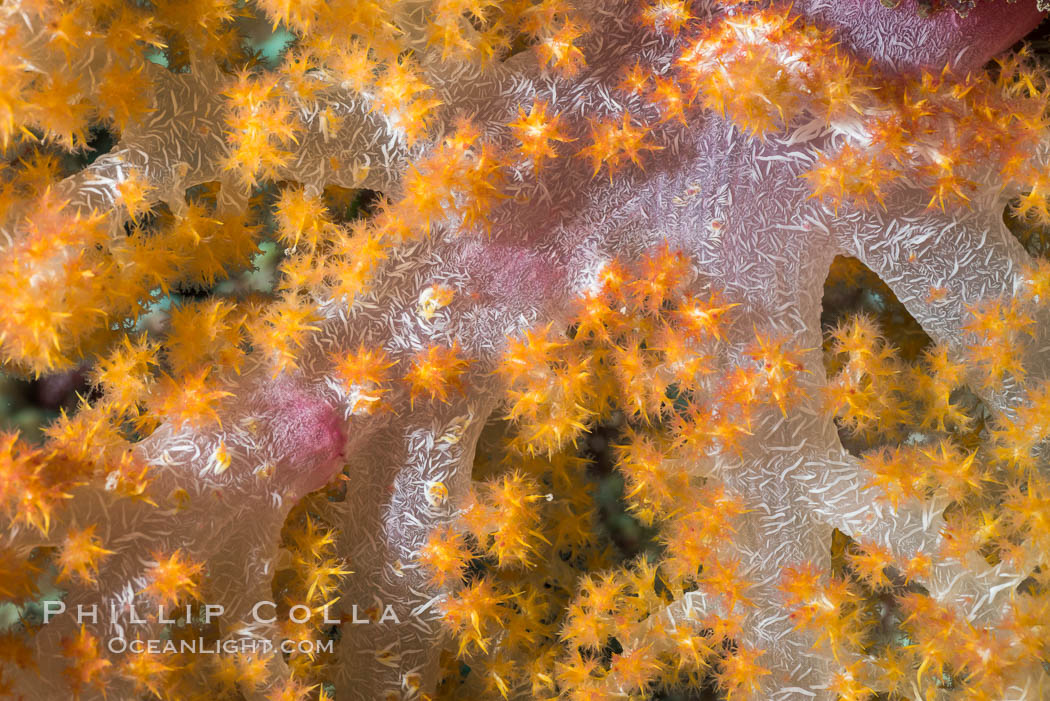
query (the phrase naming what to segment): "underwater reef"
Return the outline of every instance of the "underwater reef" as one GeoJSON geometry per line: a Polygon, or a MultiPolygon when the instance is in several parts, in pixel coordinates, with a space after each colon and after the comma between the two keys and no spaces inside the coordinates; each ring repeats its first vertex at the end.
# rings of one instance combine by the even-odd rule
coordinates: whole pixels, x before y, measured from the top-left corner
{"type": "Polygon", "coordinates": [[[0,348],[5,392],[44,407],[0,432],[0,699],[139,700],[663,699],[1041,701],[1050,698],[1050,87],[1037,0],[329,0],[9,0],[0,7],[0,348]]]}

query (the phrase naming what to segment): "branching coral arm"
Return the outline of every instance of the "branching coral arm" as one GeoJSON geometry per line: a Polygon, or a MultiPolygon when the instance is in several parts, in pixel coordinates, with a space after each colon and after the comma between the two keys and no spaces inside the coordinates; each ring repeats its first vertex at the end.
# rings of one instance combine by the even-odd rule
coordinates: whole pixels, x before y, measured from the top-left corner
{"type": "Polygon", "coordinates": [[[870,487],[871,474],[857,463],[856,459],[841,449],[838,453],[810,456],[800,464],[799,478],[806,483],[805,495],[814,495],[806,504],[816,518],[863,543],[873,543],[896,556],[893,566],[904,571],[910,563],[919,571],[907,575],[924,585],[935,599],[955,606],[973,623],[994,624],[1005,615],[1013,591],[1028,575],[1001,561],[995,567],[977,559],[963,563],[945,556],[942,552],[945,524],[942,514],[948,503],[942,494],[925,503],[904,503],[892,508],[879,489],[870,487]]]}
{"type": "Polygon", "coordinates": [[[339,507],[344,515],[339,527],[352,536],[342,540],[348,545],[344,557],[355,567],[340,595],[345,604],[334,611],[354,633],[341,637],[336,675],[337,693],[349,699],[376,699],[402,688],[431,689],[438,681],[438,659],[431,648],[439,638],[439,592],[433,589],[418,562],[418,554],[431,530],[450,520],[454,512],[452,497],[465,492],[475,444],[487,407],[478,403],[483,395],[474,382],[471,400],[460,398],[436,411],[408,413],[376,432],[365,450],[355,453],[349,464],[348,497],[339,507]],[[376,667],[377,658],[385,663],[376,667]]]}
{"type": "Polygon", "coordinates": [[[934,341],[951,347],[960,360],[970,359],[971,382],[992,408],[1002,411],[1016,404],[1018,394],[1028,379],[1035,381],[1050,373],[1045,352],[1045,315],[1032,300],[1035,263],[1003,223],[1004,198],[994,193],[975,198],[972,208],[957,209],[950,214],[932,211],[921,202],[922,196],[903,194],[903,200],[893,202],[894,210],[912,213],[891,221],[878,212],[862,215],[856,213],[843,216],[842,246],[878,274],[890,287],[934,341]],[[992,314],[1000,314],[1000,323],[974,328],[975,314],[987,309],[992,314]],[[1000,372],[993,363],[996,353],[1004,359],[1011,353],[1017,362],[1017,370],[1000,372]],[[916,235],[885,238],[886,228],[906,227],[916,235]],[[978,351],[983,347],[988,350],[988,358],[978,351]]]}

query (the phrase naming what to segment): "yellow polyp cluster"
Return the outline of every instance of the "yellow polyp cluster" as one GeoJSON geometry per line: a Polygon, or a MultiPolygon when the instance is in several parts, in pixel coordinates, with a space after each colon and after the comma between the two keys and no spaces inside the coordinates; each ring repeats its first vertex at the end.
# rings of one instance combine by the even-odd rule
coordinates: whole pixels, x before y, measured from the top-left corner
{"type": "Polygon", "coordinates": [[[461,220],[464,227],[470,229],[486,226],[486,214],[502,197],[502,171],[504,167],[503,157],[489,144],[482,142],[478,130],[467,121],[461,121],[457,126],[455,134],[446,139],[427,157],[411,167],[405,177],[406,203],[411,203],[411,209],[406,207],[399,211],[406,223],[430,234],[432,225],[450,218],[461,220]]]}
{"type": "MultiPolygon", "coordinates": [[[[336,553],[336,531],[322,514],[328,498],[322,494],[318,499],[308,498],[299,502],[286,521],[280,539],[281,556],[266,600],[275,604],[261,608],[260,617],[273,617],[278,636],[290,646],[283,658],[278,650],[234,651],[220,648],[222,615],[207,622],[203,607],[210,599],[202,598],[207,578],[204,563],[196,562],[181,550],[155,554],[143,575],[146,585],[142,592],[150,599],[146,607],[163,607],[165,617],[176,622],[165,627],[163,637],[178,646],[181,642],[214,645],[215,654],[143,650],[114,663],[103,655],[93,655],[99,638],[85,631],[66,639],[66,659],[73,661],[66,672],[74,689],[113,681],[117,676],[131,682],[136,692],[153,694],[159,698],[198,701],[257,693],[265,699],[294,699],[298,701],[330,699],[317,680],[330,678],[333,656],[319,645],[331,643],[331,621],[340,617],[333,608],[340,583],[351,571],[336,553]],[[286,666],[291,675],[274,681],[274,664],[286,666]],[[310,611],[297,610],[293,617],[291,607],[304,606],[310,611]]],[[[91,576],[95,565],[106,553],[98,548],[97,536],[88,529],[72,534],[60,551],[62,559],[70,557],[91,576]]],[[[25,654],[13,639],[0,638],[0,659],[24,661],[25,654]]],[[[140,606],[140,615],[151,615],[140,606]]]]}
{"type": "Polygon", "coordinates": [[[222,655],[218,660],[212,675],[219,689],[227,693],[235,693],[241,689],[251,692],[256,691],[263,686],[268,677],[267,664],[266,658],[260,655],[238,654],[231,655],[222,655]]]}
{"type": "Polygon", "coordinates": [[[159,606],[163,606],[170,610],[174,608],[182,601],[198,598],[201,575],[204,565],[193,561],[183,555],[179,549],[169,554],[153,553],[154,564],[146,570],[147,583],[143,592],[159,606]]]}
{"type": "Polygon", "coordinates": [[[717,555],[717,543],[734,536],[734,519],[746,508],[722,489],[707,485],[695,467],[737,445],[757,407],[790,409],[801,397],[793,388],[801,371],[800,351],[765,337],[742,355],[732,372],[721,366],[719,350],[735,306],[716,293],[695,293],[695,276],[690,258],[663,245],[629,266],[613,259],[597,275],[598,285],[580,300],[567,333],[549,324],[509,340],[498,372],[507,385],[506,406],[510,425],[502,451],[474,469],[490,476],[472,488],[455,525],[434,530],[418,557],[436,585],[464,581],[443,603],[444,622],[454,637],[452,653],[472,669],[465,682],[450,668],[442,698],[461,698],[454,693],[510,698],[525,688],[535,698],[614,699],[712,675],[731,698],[746,698],[767,674],[757,650],[741,646],[726,652],[752,602],[738,561],[717,555]],[[625,421],[610,455],[624,482],[624,502],[635,520],[655,530],[661,554],[625,560],[601,538],[592,476],[572,449],[597,422],[625,421]],[[670,601],[698,587],[732,612],[726,616],[684,621],[672,630],[648,619],[670,601]],[[723,384],[708,384],[705,378],[716,373],[728,375],[723,384]],[[604,655],[613,638],[622,648],[604,655]]]}
{"type": "Polygon", "coordinates": [[[440,0],[433,4],[433,14],[428,26],[428,44],[440,47],[442,59],[479,60],[484,63],[491,61],[509,48],[510,38],[505,8],[495,0],[440,0]],[[477,23],[482,25],[480,32],[476,27],[477,23]]]}
{"type": "Polygon", "coordinates": [[[428,119],[433,109],[440,105],[441,101],[431,96],[432,88],[422,77],[411,59],[402,58],[391,63],[380,79],[376,86],[375,108],[387,114],[393,125],[404,133],[406,139],[410,145],[427,134],[428,119]]]}
{"type": "Polygon", "coordinates": [[[634,124],[629,112],[625,111],[620,120],[604,119],[591,120],[590,144],[580,150],[578,155],[590,160],[593,170],[593,175],[597,176],[604,166],[611,182],[614,175],[618,173],[628,161],[639,167],[643,166],[640,159],[641,152],[657,150],[663,148],[646,141],[646,136],[650,130],[648,126],[634,124]]]}
{"type": "Polygon", "coordinates": [[[797,627],[814,632],[817,646],[825,646],[838,654],[852,647],[859,647],[866,633],[870,620],[858,585],[846,578],[834,577],[829,581],[823,573],[808,564],[786,568],[780,587],[786,593],[786,604],[797,627]]]}
{"type": "Polygon", "coordinates": [[[573,141],[564,135],[562,120],[558,113],[548,114],[547,103],[534,101],[526,116],[524,107],[519,107],[519,119],[508,124],[514,136],[520,143],[518,151],[521,156],[531,162],[534,170],[539,171],[547,159],[557,157],[556,143],[573,141]]]}
{"type": "Polygon", "coordinates": [[[419,396],[424,396],[430,401],[447,402],[451,393],[462,388],[461,376],[469,367],[469,360],[460,357],[458,345],[454,342],[451,348],[435,345],[421,351],[412,359],[404,377],[409,389],[412,404],[419,396]]]}
{"type": "Polygon", "coordinates": [[[1037,445],[1048,437],[1047,420],[1050,403],[1048,395],[1050,388],[1045,380],[1038,383],[1029,396],[1029,403],[1020,407],[1014,416],[1002,417],[992,434],[995,441],[995,454],[998,459],[1023,475],[1035,470],[1036,458],[1034,453],[1037,445]]]}
{"type": "MultiPolygon", "coordinates": [[[[735,537],[734,520],[744,505],[688,468],[715,454],[731,454],[757,404],[785,413],[797,402],[803,353],[760,335],[740,366],[726,370],[713,402],[702,371],[732,319],[732,307],[717,294],[701,297],[683,292],[691,278],[688,259],[663,248],[630,268],[613,261],[598,274],[600,288],[581,299],[568,334],[544,326],[509,341],[500,372],[508,386],[507,407],[512,426],[500,461],[475,470],[507,469],[471,491],[459,523],[434,531],[420,558],[436,584],[465,583],[444,608],[455,659],[470,666],[467,678],[450,666],[441,698],[510,697],[526,688],[536,698],[610,699],[713,678],[727,698],[754,698],[769,672],[763,665],[763,651],[728,642],[741,636],[753,589],[738,561],[718,556],[718,544],[735,537]],[[566,449],[614,408],[626,419],[613,459],[630,514],[657,531],[662,553],[624,561],[599,544],[588,477],[579,459],[566,449]],[[698,590],[730,612],[667,627],[648,618],[684,593],[698,590]],[[690,351],[670,352],[660,319],[675,319],[677,341],[690,351]],[[699,360],[688,369],[692,385],[668,373],[678,357],[699,360]],[[561,562],[555,568],[538,568],[536,561],[561,562]]],[[[941,549],[901,559],[883,543],[862,539],[833,546],[834,572],[807,561],[786,568],[779,586],[794,625],[839,664],[829,683],[843,699],[867,699],[877,692],[928,697],[950,676],[966,698],[993,699],[1045,652],[1045,637],[1027,627],[1049,609],[1042,575],[1012,605],[1006,623],[990,629],[965,620],[949,607],[908,587],[929,578],[937,560],[980,558],[1030,571],[1050,542],[1050,522],[1044,516],[1050,492],[1035,463],[1050,392],[1037,382],[1016,411],[991,421],[963,386],[984,378],[994,390],[1017,378],[959,359],[937,343],[903,353],[894,344],[902,330],[860,315],[841,322],[827,333],[828,402],[857,449],[875,447],[860,458],[869,483],[896,512],[920,504],[948,504],[941,549]],[[881,631],[889,604],[904,642],[881,631]]],[[[971,307],[971,353],[1013,357],[1026,351],[1030,321],[1020,305],[1044,298],[1043,274],[1032,269],[1018,302],[994,300],[971,307]]]]}
{"type": "Polygon", "coordinates": [[[389,391],[386,386],[390,379],[388,371],[395,363],[389,361],[387,354],[381,350],[369,350],[362,344],[355,352],[333,358],[337,374],[348,391],[356,385],[360,390],[354,410],[361,406],[370,412],[380,400],[382,395],[389,391]]]}
{"type": "Polygon", "coordinates": [[[77,696],[89,686],[93,686],[100,690],[104,689],[112,670],[113,663],[104,655],[101,642],[98,637],[87,631],[83,625],[76,637],[67,640],[63,648],[64,656],[73,662],[64,671],[73,692],[77,696]]]}
{"type": "Polygon", "coordinates": [[[170,422],[177,429],[187,424],[196,427],[201,427],[221,422],[218,412],[222,399],[232,396],[230,392],[216,388],[215,384],[209,380],[212,367],[202,367],[194,373],[176,378],[166,374],[161,377],[149,398],[147,406],[155,418],[161,418],[170,422]]]}
{"type": "MultiPolygon", "coordinates": [[[[541,332],[527,331],[523,340],[510,339],[500,372],[509,384],[508,416],[517,426],[515,445],[526,454],[552,454],[573,440],[596,418],[614,407],[648,424],[656,423],[687,395],[697,376],[715,372],[713,356],[727,312],[735,305],[724,303],[717,293],[703,296],[682,293],[692,276],[688,258],[664,247],[641,259],[636,269],[625,270],[614,261],[599,274],[603,284],[598,293],[585,295],[579,303],[571,334],[563,337],[548,327],[541,332]]],[[[752,362],[730,371],[721,390],[730,403],[726,413],[687,404],[683,412],[671,412],[675,422],[693,412],[713,419],[706,429],[709,439],[723,447],[733,445],[746,430],[752,406],[768,401],[784,410],[802,396],[791,380],[800,369],[798,350],[784,347],[782,341],[763,335],[747,355],[752,362]]]]}
{"type": "Polygon", "coordinates": [[[262,352],[270,361],[274,377],[287,370],[296,368],[299,353],[309,335],[320,330],[317,324],[319,317],[316,308],[311,299],[293,292],[286,292],[266,309],[251,325],[249,331],[254,347],[262,352]]]}
{"type": "Polygon", "coordinates": [[[63,75],[46,71],[26,72],[27,58],[33,52],[10,24],[3,34],[2,92],[0,96],[0,141],[6,149],[12,138],[33,137],[33,129],[47,141],[69,149],[86,146],[89,123],[100,120],[122,129],[148,105],[144,100],[147,79],[142,75],[144,46],[155,49],[166,46],[160,34],[179,33],[192,29],[195,34],[206,36],[217,31],[222,19],[204,13],[187,22],[186,12],[198,9],[183,7],[179,13],[165,13],[112,3],[54,3],[45,1],[26,4],[25,9],[33,19],[47,16],[50,33],[45,47],[69,63],[76,60],[86,46],[96,43],[117,58],[100,72],[99,80],[90,85],[83,75],[74,73],[63,75]]]}
{"type": "Polygon", "coordinates": [[[474,555],[466,540],[466,535],[447,526],[435,529],[430,533],[427,543],[420,549],[419,562],[428,570],[432,582],[443,589],[459,583],[462,579],[474,555]]]}
{"type": "MultiPolygon", "coordinates": [[[[521,145],[515,152],[498,152],[467,120],[407,171],[401,199],[381,203],[374,218],[347,226],[334,224],[317,191],[295,185],[284,187],[273,204],[279,242],[288,247],[276,287],[285,294],[268,306],[222,304],[209,309],[190,304],[178,308],[171,316],[171,345],[160,355],[173,378],[192,370],[182,329],[208,328],[216,361],[225,370],[239,372],[246,346],[262,350],[276,373],[296,368],[295,357],[317,326],[307,307],[311,295],[319,293],[352,300],[369,289],[369,280],[391,246],[452,219],[464,228],[487,228],[489,210],[506,196],[502,190],[507,167],[527,160],[536,173],[571,139],[564,118],[537,103],[508,126],[521,145]]],[[[303,116],[315,111],[326,141],[335,137],[347,117],[326,103],[324,78],[366,93],[371,111],[382,114],[409,144],[426,138],[432,117],[440,102],[411,52],[402,51],[411,38],[404,30],[398,4],[348,2],[261,5],[271,18],[303,36],[276,71],[259,71],[257,66],[234,71],[223,88],[227,170],[246,187],[277,178],[304,134],[303,116]],[[323,29],[338,27],[346,42],[327,41],[323,29]]],[[[127,291],[131,315],[147,303],[155,287],[167,296],[175,283],[207,286],[244,263],[252,253],[259,232],[253,212],[223,211],[221,215],[194,201],[174,215],[155,209],[156,192],[133,170],[117,187],[122,205],[133,221],[135,235],[113,243],[113,259],[125,273],[121,284],[130,287],[127,270],[136,271],[141,284],[127,291]],[[158,256],[157,243],[171,252],[158,256]]],[[[566,2],[447,2],[434,2],[426,42],[441,47],[448,60],[478,59],[485,62],[505,55],[510,42],[526,37],[556,70],[570,73],[583,65],[582,55],[573,45],[583,34],[572,7],[566,2]]],[[[636,124],[625,114],[626,121],[596,124],[592,143],[575,154],[612,174],[653,147],[644,138],[649,128],[636,124]]],[[[199,29],[180,28],[180,35],[188,40],[191,57],[227,36],[219,27],[230,18],[230,7],[210,4],[199,29]]],[[[43,338],[22,355],[48,358],[38,367],[57,368],[66,360],[48,357],[43,338]]],[[[672,116],[682,103],[670,82],[657,91],[672,116]]],[[[682,14],[671,6],[658,11],[672,19],[682,14]]],[[[109,297],[98,304],[103,311],[116,299],[110,286],[109,297]]],[[[355,177],[366,178],[367,167],[354,163],[355,177]]],[[[63,318],[47,317],[49,328],[61,328],[63,318]]],[[[17,183],[26,188],[34,181],[28,171],[17,183]]],[[[165,4],[160,13],[167,23],[174,10],[165,4]]],[[[142,32],[128,36],[133,41],[150,41],[142,32]]]]}
{"type": "Polygon", "coordinates": [[[30,445],[20,440],[17,433],[0,433],[0,511],[11,524],[28,526],[45,535],[50,531],[52,514],[63,502],[71,497],[70,491],[92,475],[94,465],[89,461],[79,461],[65,453],[60,442],[56,441],[44,448],[30,445]]]}
{"type": "Polygon", "coordinates": [[[405,223],[395,219],[386,219],[381,212],[371,219],[359,219],[346,223],[335,221],[323,195],[304,187],[287,186],[272,204],[278,240],[289,247],[277,267],[279,277],[274,286],[281,294],[263,304],[251,306],[243,324],[254,345],[264,350],[271,359],[275,372],[296,367],[295,359],[304,343],[317,329],[318,318],[312,308],[318,295],[352,299],[368,290],[372,275],[386,257],[391,246],[410,234],[405,223]]]}
{"type": "Polygon", "coordinates": [[[660,110],[662,122],[674,120],[684,126],[687,122],[685,115],[685,111],[688,101],[688,96],[680,85],[675,81],[661,76],[654,79],[654,86],[648,98],[649,101],[657,105],[660,110]]]}
{"type": "Polygon", "coordinates": [[[876,434],[899,435],[900,427],[912,417],[905,396],[909,387],[910,375],[893,347],[886,344],[873,320],[863,316],[855,316],[845,321],[832,331],[830,351],[834,360],[825,393],[828,408],[850,432],[864,436],[876,434]]]}
{"type": "Polygon", "coordinates": [[[973,340],[967,351],[968,360],[979,374],[981,388],[988,389],[998,387],[1008,380],[1023,381],[1025,373],[1022,364],[1026,348],[1033,340],[1035,321],[1021,298],[1012,297],[1008,300],[990,299],[984,300],[970,309],[970,319],[964,328],[971,334],[973,340]]]}
{"type": "Polygon", "coordinates": [[[360,345],[357,350],[350,353],[338,353],[331,356],[336,375],[340,380],[344,390],[353,397],[353,411],[368,414],[391,409],[383,396],[395,390],[407,392],[413,406],[421,397],[424,401],[447,403],[461,392],[465,373],[470,370],[471,360],[461,356],[461,350],[456,342],[451,346],[433,345],[409,357],[393,361],[384,350],[360,345]]]}
{"type": "Polygon", "coordinates": [[[160,696],[161,690],[168,686],[172,677],[179,670],[168,663],[164,656],[147,652],[142,654],[131,656],[120,665],[119,672],[133,682],[136,693],[144,693],[148,692],[160,696]]]}
{"type": "Polygon", "coordinates": [[[229,105],[226,120],[229,149],[226,159],[226,169],[234,171],[247,188],[256,185],[261,178],[277,179],[280,168],[291,158],[291,149],[298,141],[297,133],[301,130],[293,103],[282,95],[277,75],[263,76],[254,75],[245,69],[238,73],[235,80],[224,93],[229,105]]]}
{"type": "MultiPolygon", "coordinates": [[[[175,373],[186,375],[208,365],[221,367],[238,372],[246,356],[242,348],[245,331],[246,313],[229,300],[212,299],[198,302],[188,302],[171,310],[169,335],[165,343],[166,359],[175,373]]],[[[137,349],[140,355],[120,359],[126,363],[136,363],[130,369],[134,373],[128,375],[130,382],[145,382],[148,376],[146,363],[157,364],[151,355],[143,356],[150,348],[137,349]]],[[[132,346],[127,342],[126,346],[130,351],[132,346]]]]}
{"type": "Polygon", "coordinates": [[[1045,474],[1039,471],[1038,446],[1046,438],[1047,382],[1026,377],[1019,361],[1031,352],[1033,319],[1044,311],[1041,265],[1026,273],[1026,282],[1015,297],[994,297],[970,306],[961,359],[939,343],[909,354],[914,360],[904,361],[892,342],[901,329],[892,327],[884,334],[869,316],[844,321],[830,331],[828,365],[841,429],[859,439],[857,449],[869,448],[859,460],[869,474],[869,488],[896,511],[917,507],[945,509],[939,551],[921,552],[904,561],[879,543],[860,541],[848,545],[843,559],[845,576],[823,584],[818,569],[790,570],[783,586],[791,595],[797,623],[821,635],[844,665],[854,649],[878,650],[877,661],[846,667],[854,687],[928,698],[942,688],[947,675],[963,699],[1001,699],[1008,685],[1045,654],[1045,636],[1024,627],[1049,610],[1043,571],[1032,566],[1046,556],[1050,523],[1042,514],[1050,494],[1045,474]],[[948,558],[966,562],[1001,563],[1034,575],[1011,601],[1006,619],[997,625],[978,624],[933,597],[907,589],[910,582],[927,580],[937,560],[948,558]],[[880,640],[873,626],[876,602],[892,597],[907,645],[880,640]],[[993,393],[1024,387],[1016,408],[992,418],[965,386],[993,393]],[[872,424],[869,412],[895,417],[892,427],[872,424]]]}
{"type": "Polygon", "coordinates": [[[644,24],[655,31],[673,35],[678,34],[681,30],[694,16],[689,7],[690,3],[685,0],[653,0],[644,4],[641,15],[644,24]]]}
{"type": "Polygon", "coordinates": [[[523,340],[513,339],[509,341],[501,371],[510,385],[508,418],[523,425],[519,432],[525,446],[533,452],[551,454],[585,429],[586,423],[595,413],[586,406],[594,400],[585,394],[591,374],[588,363],[583,359],[573,360],[567,343],[555,339],[552,326],[540,331],[528,331],[523,340]]]}
{"type": "MultiPolygon", "coordinates": [[[[13,244],[0,267],[3,273],[0,291],[8,301],[0,309],[0,345],[16,369],[35,374],[70,368],[80,356],[99,352],[122,337],[119,321],[138,318],[158,292],[167,294],[173,284],[209,285],[232,270],[245,265],[256,243],[258,230],[236,215],[221,226],[201,205],[190,205],[181,216],[159,218],[150,234],[132,224],[132,235],[111,238],[100,214],[83,215],[70,213],[52,192],[45,191],[34,202],[26,220],[26,233],[13,244]]],[[[128,213],[144,218],[150,210],[143,185],[132,172],[122,191],[128,213]]]]}
{"type": "Polygon", "coordinates": [[[153,209],[152,197],[155,189],[140,171],[136,170],[131,172],[125,180],[117,185],[120,203],[125,209],[129,217],[134,220],[151,213],[153,209]]]}
{"type": "Polygon", "coordinates": [[[306,192],[305,187],[285,187],[274,205],[277,220],[279,240],[289,248],[298,249],[301,240],[305,250],[309,252],[316,250],[332,225],[321,197],[317,194],[306,192]]]}
{"type": "Polygon", "coordinates": [[[508,605],[510,596],[497,591],[488,579],[479,578],[447,598],[442,607],[443,623],[458,640],[461,656],[475,650],[484,653],[488,653],[488,639],[495,637],[498,633],[511,609],[508,605]]]}
{"type": "Polygon", "coordinates": [[[270,177],[285,164],[301,130],[301,110],[321,109],[326,140],[337,132],[344,118],[323,107],[322,75],[369,95],[372,111],[381,114],[409,145],[427,138],[441,102],[411,51],[436,50],[442,61],[475,63],[485,66],[506,57],[515,43],[531,42],[543,62],[564,75],[574,75],[586,62],[576,43],[585,33],[570,4],[563,0],[521,1],[435,0],[427,4],[427,18],[421,32],[406,22],[417,19],[418,4],[400,1],[383,3],[355,0],[295,3],[267,0],[258,4],[276,25],[283,24],[303,39],[279,71],[265,76],[242,71],[226,93],[233,103],[226,119],[231,150],[227,165],[249,186],[263,177],[270,177]],[[348,38],[333,42],[335,36],[348,38]]]}
{"type": "Polygon", "coordinates": [[[7,356],[20,360],[37,372],[71,365],[71,360],[61,349],[79,345],[88,345],[106,304],[96,287],[100,273],[105,274],[107,261],[98,253],[96,246],[106,240],[102,217],[97,215],[87,218],[62,212],[64,204],[48,191],[27,218],[27,235],[15,245],[0,265],[0,292],[7,301],[0,312],[4,325],[0,340],[7,356]],[[31,289],[32,296],[20,292],[31,289]]]}
{"type": "Polygon", "coordinates": [[[739,645],[733,655],[727,657],[721,664],[721,669],[717,672],[716,677],[720,688],[724,690],[727,699],[734,700],[751,698],[760,688],[760,679],[769,674],[769,670],[761,666],[758,660],[761,651],[739,645]]]}
{"type": "Polygon", "coordinates": [[[828,128],[863,137],[845,141],[841,147],[820,155],[816,164],[803,174],[813,194],[837,208],[846,201],[862,207],[884,207],[884,196],[894,184],[912,178],[930,192],[929,207],[943,210],[956,206],[967,206],[980,188],[978,171],[993,163],[1002,175],[1003,187],[1017,186],[1027,193],[1014,207],[1020,216],[1038,220],[1046,210],[1043,175],[1028,161],[1047,125],[1045,116],[1050,95],[1044,70],[1034,65],[1026,50],[1001,61],[995,78],[985,74],[952,75],[948,69],[893,79],[863,64],[839,47],[830,33],[808,26],[786,10],[764,10],[729,16],[707,27],[678,57],[680,80],[689,99],[724,114],[741,128],[758,136],[802,125],[805,119],[818,120],[828,128]]]}
{"type": "Polygon", "coordinates": [[[802,363],[803,351],[794,347],[783,338],[769,337],[757,333],[754,345],[747,355],[758,364],[759,387],[764,394],[764,401],[774,403],[779,408],[782,415],[786,417],[788,408],[796,404],[807,395],[798,382],[798,374],[804,371],[802,363]]]}
{"type": "Polygon", "coordinates": [[[118,417],[127,417],[132,420],[138,419],[141,415],[140,407],[146,402],[153,384],[151,369],[159,363],[156,356],[157,348],[141,336],[134,341],[125,336],[122,343],[111,350],[107,356],[99,360],[93,372],[93,378],[106,392],[108,410],[118,417]]]}
{"type": "MultiPolygon", "coordinates": [[[[40,567],[30,559],[20,555],[11,547],[0,548],[0,552],[3,556],[0,572],[3,576],[3,583],[0,587],[0,595],[9,601],[22,602],[30,601],[39,596],[38,580],[42,571],[40,567]]],[[[0,636],[0,646],[4,647],[6,653],[13,648],[16,652],[21,649],[17,642],[25,643],[20,636],[12,635],[10,636],[0,636]]]]}
{"type": "Polygon", "coordinates": [[[540,531],[540,516],[534,506],[536,502],[547,499],[548,495],[543,494],[534,478],[516,471],[486,483],[478,488],[475,500],[463,517],[470,528],[475,540],[483,547],[486,554],[494,559],[497,567],[521,567],[528,568],[535,565],[534,553],[546,539],[540,531]]]}
{"type": "Polygon", "coordinates": [[[807,33],[795,28],[796,19],[783,12],[766,11],[725,18],[708,28],[681,53],[678,62],[683,81],[704,107],[726,115],[742,128],[759,136],[783,127],[797,115],[802,107],[799,87],[804,75],[789,57],[797,53],[821,54],[831,49],[831,37],[811,31],[807,33]]]}
{"type": "Polygon", "coordinates": [[[629,432],[623,445],[617,446],[617,466],[625,481],[625,496],[631,503],[636,517],[645,524],[652,525],[659,514],[666,514],[673,511],[681,494],[688,493],[690,478],[687,472],[665,459],[670,446],[664,441],[657,442],[661,437],[651,437],[642,432],[629,432]]]}
{"type": "Polygon", "coordinates": [[[57,581],[61,582],[75,576],[89,583],[95,583],[100,564],[114,552],[103,547],[99,538],[95,534],[96,524],[79,530],[70,530],[65,537],[56,561],[60,568],[57,581]]]}
{"type": "Polygon", "coordinates": [[[870,153],[846,143],[836,155],[822,155],[817,166],[805,174],[814,196],[832,201],[837,209],[848,196],[865,206],[875,203],[884,205],[884,195],[889,186],[900,179],[902,175],[890,162],[872,158],[870,153]]]}
{"type": "MultiPolygon", "coordinates": [[[[926,597],[916,594],[905,596],[902,606],[906,617],[903,624],[906,630],[914,634],[918,641],[909,652],[919,663],[919,675],[941,676],[949,670],[966,682],[969,698],[984,700],[995,698],[1003,687],[1003,681],[1024,656],[1021,649],[988,631],[974,626],[959,617],[956,613],[926,597]]],[[[891,674],[901,670],[890,667],[887,671],[891,674]]]]}
{"type": "Polygon", "coordinates": [[[98,88],[100,116],[119,130],[125,130],[142,114],[149,110],[148,97],[142,93],[140,87],[143,81],[141,75],[143,68],[140,64],[131,68],[113,64],[101,74],[98,88]]]}
{"type": "Polygon", "coordinates": [[[586,60],[582,50],[575,44],[586,32],[585,26],[570,19],[566,19],[558,30],[541,38],[537,44],[537,52],[542,62],[549,67],[556,73],[565,77],[571,77],[579,73],[586,64],[586,60]]]}
{"type": "MultiPolygon", "coordinates": [[[[310,697],[311,693],[317,690],[318,685],[308,686],[294,680],[287,680],[281,684],[269,694],[269,698],[275,701],[305,701],[310,697]]],[[[322,690],[319,694],[319,701],[329,698],[322,690]]]]}
{"type": "MultiPolygon", "coordinates": [[[[328,665],[333,661],[331,654],[319,650],[317,643],[328,639],[331,631],[324,630],[332,625],[324,620],[338,620],[334,605],[339,599],[340,584],[352,573],[352,567],[336,553],[337,532],[323,516],[315,501],[308,499],[302,502],[286,521],[283,531],[283,546],[291,557],[285,567],[276,575],[273,586],[281,635],[284,639],[305,644],[296,648],[289,661],[293,678],[304,689],[316,680],[323,678],[328,665]],[[308,620],[297,623],[289,613],[292,606],[305,606],[311,611],[308,620]]],[[[295,618],[302,619],[304,614],[298,611],[295,618]]]]}

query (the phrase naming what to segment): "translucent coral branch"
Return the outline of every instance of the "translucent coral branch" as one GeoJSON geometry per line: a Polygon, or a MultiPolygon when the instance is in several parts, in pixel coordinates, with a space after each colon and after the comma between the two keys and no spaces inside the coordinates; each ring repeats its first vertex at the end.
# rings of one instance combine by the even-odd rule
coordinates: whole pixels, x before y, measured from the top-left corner
{"type": "MultiPolygon", "coordinates": [[[[884,279],[908,310],[934,340],[950,347],[961,361],[965,350],[979,341],[967,331],[975,307],[983,300],[1009,300],[1015,298],[1039,321],[1031,330],[1032,338],[1014,349],[1026,376],[1036,381],[1050,375],[1050,360],[1042,350],[1046,344],[1046,311],[1022,299],[1035,262],[1004,224],[1002,212],[1006,205],[1006,193],[986,192],[985,201],[971,209],[957,208],[944,214],[927,208],[922,196],[904,192],[891,204],[896,216],[909,212],[915,217],[914,236],[886,239],[883,233],[888,222],[883,213],[844,213],[840,244],[884,279]]],[[[972,367],[970,381],[993,408],[1009,412],[1024,392],[1024,377],[1009,376],[991,384],[972,367]]]]}

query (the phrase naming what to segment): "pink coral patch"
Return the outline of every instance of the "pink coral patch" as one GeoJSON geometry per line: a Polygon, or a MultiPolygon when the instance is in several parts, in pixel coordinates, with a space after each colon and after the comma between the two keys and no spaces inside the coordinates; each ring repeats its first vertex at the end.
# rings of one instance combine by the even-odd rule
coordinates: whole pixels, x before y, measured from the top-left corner
{"type": "Polygon", "coordinates": [[[304,388],[288,379],[278,379],[268,389],[266,398],[271,414],[271,437],[275,451],[281,457],[283,479],[303,494],[321,488],[338,473],[342,466],[345,440],[344,421],[332,406],[307,392],[304,388]]]}
{"type": "Polygon", "coordinates": [[[477,241],[465,246],[461,254],[470,275],[472,288],[485,302],[495,302],[511,307],[527,304],[536,300],[549,298],[551,291],[564,281],[564,274],[553,264],[526,246],[501,244],[489,241],[477,241]]]}

